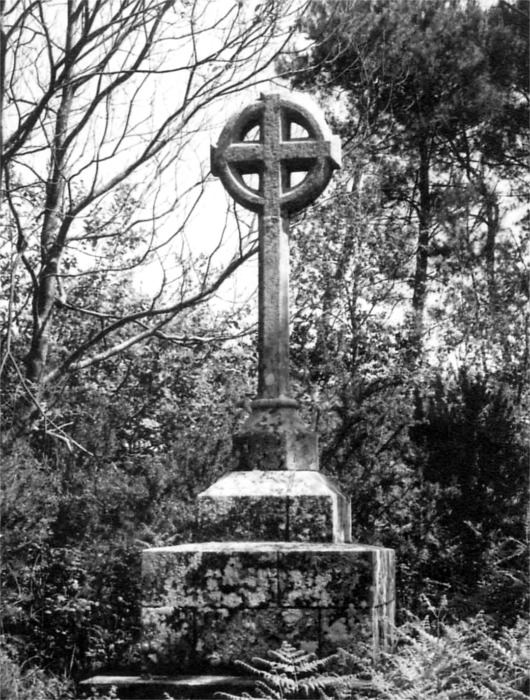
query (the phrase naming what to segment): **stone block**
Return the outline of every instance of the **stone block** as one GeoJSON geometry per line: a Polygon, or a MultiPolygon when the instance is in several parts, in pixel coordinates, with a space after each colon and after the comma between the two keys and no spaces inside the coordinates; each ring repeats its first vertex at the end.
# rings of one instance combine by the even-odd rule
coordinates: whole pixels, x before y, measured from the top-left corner
{"type": "Polygon", "coordinates": [[[379,649],[390,652],[393,636],[393,622],[395,618],[395,558],[394,551],[389,549],[382,549],[380,554],[374,562],[374,592],[373,609],[374,645],[379,649]]]}
{"type": "Polygon", "coordinates": [[[233,451],[240,471],[261,470],[318,470],[318,437],[316,433],[308,429],[299,415],[296,402],[290,407],[259,407],[259,400],[254,402],[254,408],[242,427],[233,437],[233,451]]]}
{"type": "Polygon", "coordinates": [[[269,605],[277,600],[278,590],[278,569],[276,552],[256,549],[220,549],[195,544],[146,550],[142,563],[142,590],[144,603],[150,606],[208,609],[218,607],[229,609],[245,607],[253,608],[269,605]]]}
{"type": "Polygon", "coordinates": [[[144,648],[148,646],[149,652],[145,659],[145,670],[154,670],[158,673],[163,673],[171,671],[180,675],[187,669],[194,669],[197,663],[195,624],[195,610],[191,608],[180,609],[173,605],[153,607],[143,605],[141,610],[142,644],[144,648]]]}
{"type": "Polygon", "coordinates": [[[220,608],[205,610],[197,608],[177,611],[166,608],[142,608],[143,642],[150,647],[150,671],[158,673],[177,673],[238,672],[236,660],[251,662],[257,656],[268,658],[268,651],[279,648],[284,639],[299,648],[317,652],[320,645],[320,617],[318,609],[306,610],[273,606],[265,609],[234,609],[220,608]]]}
{"type": "Polygon", "coordinates": [[[312,542],[342,543],[351,541],[350,503],[331,479],[316,471],[268,471],[254,470],[246,472],[233,472],[225,475],[200,495],[197,500],[198,516],[198,541],[249,541],[312,542]]]}
{"type": "Polygon", "coordinates": [[[352,653],[357,653],[367,645],[380,649],[374,645],[374,630],[373,611],[367,600],[363,599],[357,603],[352,603],[345,608],[331,608],[321,611],[321,640],[319,648],[319,655],[323,658],[334,653],[339,649],[343,649],[352,653]]]}
{"type": "Polygon", "coordinates": [[[215,671],[232,672],[237,671],[236,660],[249,660],[279,647],[283,639],[305,650],[327,655],[344,646],[354,651],[359,642],[371,641],[378,649],[387,645],[393,622],[394,601],[393,570],[393,550],[351,544],[211,542],[145,550],[143,554],[143,583],[144,599],[142,609],[143,640],[148,649],[152,673],[194,673],[215,671]]]}
{"type": "Polygon", "coordinates": [[[309,550],[278,553],[278,592],[280,605],[301,608],[309,607],[328,608],[347,608],[354,599],[357,606],[361,605],[366,608],[372,604],[373,588],[374,551],[366,549],[361,550],[357,549],[328,551],[313,545],[309,550]]]}

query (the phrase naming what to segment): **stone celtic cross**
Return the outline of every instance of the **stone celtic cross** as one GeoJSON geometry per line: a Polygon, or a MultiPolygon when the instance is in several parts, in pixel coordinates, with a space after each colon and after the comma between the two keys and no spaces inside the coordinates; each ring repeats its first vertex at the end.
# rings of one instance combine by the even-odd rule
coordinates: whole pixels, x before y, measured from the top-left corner
{"type": "Polygon", "coordinates": [[[180,675],[190,687],[201,687],[201,697],[214,698],[217,689],[230,690],[238,673],[237,660],[248,662],[283,639],[305,644],[323,659],[345,645],[362,655],[370,635],[375,656],[380,647],[390,651],[395,608],[394,551],[378,546],[351,544],[351,502],[333,480],[318,470],[317,436],[303,424],[296,401],[288,394],[288,217],[314,200],[328,184],[333,169],[339,166],[339,148],[322,119],[293,99],[268,94],[229,120],[212,155],[212,170],[238,202],[259,214],[259,295],[259,392],[245,423],[233,437],[234,465],[197,497],[197,534],[194,542],[146,549],[142,555],[142,631],[146,673],[180,675]],[[306,175],[300,183],[293,173],[306,175]]]}
{"type": "MultiPolygon", "coordinates": [[[[281,409],[295,409],[299,406],[289,393],[289,312],[288,305],[289,283],[289,217],[312,203],[328,185],[333,170],[340,167],[340,142],[331,133],[322,116],[293,97],[265,95],[230,118],[222,131],[217,146],[212,148],[211,172],[220,178],[224,186],[237,203],[259,215],[259,288],[258,345],[259,358],[257,398],[252,404],[254,415],[253,420],[271,432],[271,421],[276,424],[273,432],[291,433],[293,418],[282,415],[281,409]],[[247,175],[257,176],[259,184],[256,188],[244,180],[247,175]],[[302,174],[302,181],[294,183],[294,173],[302,174]],[[269,413],[274,410],[281,412],[273,420],[269,413]]],[[[293,460],[299,466],[288,466],[293,461],[288,454],[279,460],[278,466],[262,465],[266,468],[304,468],[298,459],[293,460]]]]}

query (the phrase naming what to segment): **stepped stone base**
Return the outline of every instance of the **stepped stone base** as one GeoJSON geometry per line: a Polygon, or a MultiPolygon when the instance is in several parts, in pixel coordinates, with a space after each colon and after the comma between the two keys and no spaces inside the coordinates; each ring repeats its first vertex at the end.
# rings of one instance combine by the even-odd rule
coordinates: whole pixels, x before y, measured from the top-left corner
{"type": "Polygon", "coordinates": [[[237,660],[249,661],[279,647],[284,639],[297,647],[325,656],[342,647],[354,651],[360,642],[370,642],[375,650],[386,647],[390,642],[394,613],[394,550],[362,545],[270,542],[211,542],[149,549],[143,552],[143,599],[142,614],[143,640],[152,673],[185,673],[238,672],[237,660]]]}
{"type": "Polygon", "coordinates": [[[227,474],[198,496],[198,541],[270,541],[333,542],[342,543],[351,541],[350,503],[331,479],[316,471],[264,471],[255,470],[234,472],[227,474]]]}

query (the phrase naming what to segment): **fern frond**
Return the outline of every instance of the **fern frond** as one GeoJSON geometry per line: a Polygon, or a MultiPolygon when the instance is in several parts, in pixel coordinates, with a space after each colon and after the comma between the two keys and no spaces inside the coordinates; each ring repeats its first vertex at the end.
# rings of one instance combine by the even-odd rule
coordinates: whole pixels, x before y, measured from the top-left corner
{"type": "MultiPolygon", "coordinates": [[[[530,638],[526,621],[521,621],[512,629],[496,630],[484,615],[478,615],[471,619],[452,626],[438,623],[438,634],[433,634],[433,630],[421,620],[411,620],[397,632],[402,642],[397,653],[383,656],[383,660],[375,667],[364,667],[363,674],[368,671],[372,686],[380,700],[460,700],[522,700],[529,697],[530,677],[528,666],[530,638]]],[[[362,660],[343,651],[356,668],[363,668],[362,660]]],[[[344,679],[345,685],[355,690],[355,676],[344,679]]]]}
{"type": "MultiPolygon", "coordinates": [[[[253,675],[260,677],[266,677],[270,672],[268,668],[263,669],[241,660],[237,660],[237,665],[244,670],[249,672],[252,676],[253,675]]],[[[264,661],[264,660],[254,656],[253,661],[257,663],[264,661]]]]}
{"type": "Polygon", "coordinates": [[[273,687],[262,681],[257,681],[255,688],[258,697],[264,700],[283,700],[283,693],[281,689],[273,687]]]}
{"type": "Polygon", "coordinates": [[[221,698],[225,698],[225,700],[254,700],[250,694],[246,690],[240,695],[236,695],[222,691],[218,691],[214,694],[221,698]]]}
{"type": "MultiPolygon", "coordinates": [[[[336,676],[321,672],[338,655],[332,655],[323,659],[318,659],[315,654],[296,648],[287,642],[283,642],[280,648],[269,652],[270,659],[254,658],[253,663],[238,661],[239,667],[256,677],[255,686],[255,692],[260,700],[285,700],[290,697],[298,698],[302,695],[318,692],[323,700],[328,698],[325,692],[326,687],[337,685],[336,676]]],[[[221,694],[228,700],[241,700],[241,698],[233,695],[221,694]]]]}

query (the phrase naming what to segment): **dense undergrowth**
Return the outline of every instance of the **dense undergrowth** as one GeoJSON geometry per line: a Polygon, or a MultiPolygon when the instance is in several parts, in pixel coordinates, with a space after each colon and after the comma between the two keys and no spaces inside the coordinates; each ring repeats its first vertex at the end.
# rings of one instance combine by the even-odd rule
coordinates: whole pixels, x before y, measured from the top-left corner
{"type": "MultiPolygon", "coordinates": [[[[233,398],[224,396],[224,406],[210,406],[211,431],[205,433],[200,421],[181,428],[183,441],[168,439],[168,453],[157,449],[158,436],[146,437],[135,455],[131,446],[124,448],[120,434],[141,434],[143,417],[137,417],[137,428],[127,424],[125,413],[101,411],[96,426],[91,415],[94,445],[100,441],[95,457],[46,442],[40,446],[24,444],[5,456],[3,464],[3,508],[2,632],[22,661],[75,679],[101,669],[133,669],[138,662],[136,647],[139,629],[139,552],[146,546],[190,541],[194,530],[194,495],[223,471],[223,461],[229,452],[234,416],[225,406],[233,398]]],[[[500,419],[484,401],[467,431],[460,429],[465,403],[457,404],[452,417],[446,413],[446,431],[452,435],[453,445],[422,436],[419,446],[411,437],[403,449],[405,457],[399,462],[383,459],[368,473],[360,460],[345,458],[350,467],[335,471],[345,490],[353,495],[354,540],[394,547],[398,554],[398,591],[400,607],[422,617],[431,615],[425,595],[438,607],[443,603],[446,623],[452,624],[483,611],[498,629],[509,628],[526,613],[528,600],[527,549],[525,538],[526,471],[523,445],[517,442],[516,423],[503,418],[502,430],[513,430],[509,454],[504,446],[502,469],[495,466],[482,445],[489,430],[490,451],[500,419]],[[451,461],[452,473],[448,475],[442,458],[449,450],[465,449],[470,462],[461,462],[461,470],[451,461]]],[[[423,433],[441,428],[435,418],[423,421],[423,433]]],[[[156,416],[159,423],[175,419],[172,412],[156,416]]],[[[78,417],[81,430],[87,417],[78,417]]]]}
{"type": "Polygon", "coordinates": [[[0,640],[0,697],[4,700],[72,700],[75,696],[73,682],[61,676],[48,673],[30,664],[21,662],[15,649],[4,640],[0,640]]]}
{"type": "MultiPolygon", "coordinates": [[[[61,392],[61,417],[72,425],[70,435],[83,449],[55,440],[43,429],[4,449],[2,515],[2,596],[3,672],[11,688],[5,697],[18,699],[10,675],[21,689],[26,681],[53,699],[62,678],[78,679],[102,670],[133,672],[139,667],[139,552],[147,546],[188,542],[194,537],[194,497],[230,467],[230,438],[244,413],[237,400],[250,393],[253,353],[227,347],[214,356],[170,347],[154,358],[148,346],[128,367],[128,377],[114,394],[117,378],[101,376],[61,392]],[[145,373],[146,360],[152,364],[149,374],[145,373]]],[[[414,383],[412,409],[403,409],[412,390],[390,384],[349,404],[345,395],[341,417],[322,429],[323,470],[335,477],[353,500],[354,540],[397,549],[398,625],[406,622],[404,611],[433,622],[442,610],[447,650],[456,649],[480,612],[489,623],[481,639],[493,660],[496,640],[512,632],[527,613],[528,585],[525,519],[527,480],[524,419],[513,394],[493,379],[462,372],[454,377],[425,372],[414,383]],[[370,455],[378,440],[387,445],[375,461],[370,455]],[[391,443],[396,423],[405,425],[391,443]]],[[[403,645],[398,667],[386,666],[391,682],[405,683],[411,658],[403,645]]],[[[335,375],[346,393],[355,390],[355,380],[337,365],[335,375]]],[[[427,677],[435,648],[425,636],[421,652],[427,677]]],[[[455,674],[476,673],[476,665],[459,663],[455,674]]]]}
{"type": "MultiPolygon", "coordinates": [[[[527,621],[521,618],[510,628],[497,629],[484,614],[449,626],[435,617],[420,619],[413,617],[396,630],[395,650],[375,661],[370,661],[370,650],[360,657],[342,650],[333,657],[319,659],[284,642],[279,650],[271,650],[269,659],[256,659],[254,664],[242,664],[242,671],[257,677],[254,690],[241,695],[219,694],[230,700],[242,698],[261,698],[269,700],[310,697],[365,700],[520,700],[530,697],[530,672],[527,665],[530,652],[530,636],[527,621]],[[327,669],[331,662],[336,670],[332,674],[327,669]]],[[[4,700],[72,700],[77,696],[70,680],[19,663],[14,649],[1,642],[0,647],[0,696],[4,700]]]]}
{"type": "Polygon", "coordinates": [[[484,615],[480,614],[470,619],[453,625],[447,625],[435,618],[421,620],[412,616],[409,621],[396,630],[395,650],[371,662],[369,649],[361,658],[342,650],[334,657],[321,660],[284,642],[281,648],[271,652],[268,659],[256,659],[254,664],[241,664],[244,671],[258,677],[253,691],[238,695],[222,694],[230,700],[253,697],[268,700],[308,697],[366,700],[374,699],[387,700],[521,700],[530,696],[530,671],[527,666],[530,650],[530,633],[526,621],[520,618],[512,628],[496,629],[484,615]],[[330,663],[341,666],[344,671],[332,673],[326,670],[330,663]]]}

